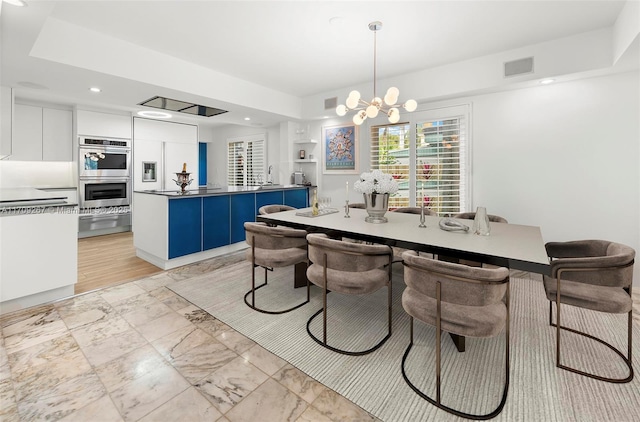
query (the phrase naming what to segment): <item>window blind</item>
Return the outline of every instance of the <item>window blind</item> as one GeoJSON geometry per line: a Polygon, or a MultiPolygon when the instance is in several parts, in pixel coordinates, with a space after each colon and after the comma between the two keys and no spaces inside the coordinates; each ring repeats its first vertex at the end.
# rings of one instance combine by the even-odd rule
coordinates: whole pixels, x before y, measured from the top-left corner
{"type": "Polygon", "coordinates": [[[416,126],[415,161],[415,175],[416,206],[420,206],[423,200],[426,207],[435,211],[440,215],[449,215],[457,213],[464,209],[463,199],[466,195],[466,183],[466,167],[464,158],[466,154],[466,128],[463,116],[418,122],[416,126]]]}
{"type": "Polygon", "coordinates": [[[228,186],[248,186],[262,184],[265,180],[264,176],[266,160],[265,155],[265,143],[264,139],[256,139],[252,140],[237,140],[228,142],[228,161],[227,182],[228,186]]]}
{"type": "Polygon", "coordinates": [[[388,200],[390,209],[401,207],[420,206],[423,200],[425,205],[442,216],[454,214],[464,210],[467,193],[466,181],[468,176],[466,163],[467,149],[467,138],[466,115],[449,116],[440,109],[438,118],[420,118],[420,113],[415,121],[393,124],[371,126],[371,169],[379,169],[392,175],[398,181],[399,191],[388,200]]]}

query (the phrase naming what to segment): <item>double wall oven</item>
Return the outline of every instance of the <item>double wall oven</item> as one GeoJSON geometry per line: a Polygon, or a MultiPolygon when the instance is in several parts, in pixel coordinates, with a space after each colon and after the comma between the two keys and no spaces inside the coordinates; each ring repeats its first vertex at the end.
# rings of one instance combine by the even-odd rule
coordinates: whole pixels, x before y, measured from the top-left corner
{"type": "Polygon", "coordinates": [[[131,139],[123,139],[86,137],[80,137],[78,160],[79,190],[78,194],[81,211],[79,222],[80,237],[84,237],[112,232],[125,231],[130,230],[131,224],[130,204],[131,200],[131,139]]]}

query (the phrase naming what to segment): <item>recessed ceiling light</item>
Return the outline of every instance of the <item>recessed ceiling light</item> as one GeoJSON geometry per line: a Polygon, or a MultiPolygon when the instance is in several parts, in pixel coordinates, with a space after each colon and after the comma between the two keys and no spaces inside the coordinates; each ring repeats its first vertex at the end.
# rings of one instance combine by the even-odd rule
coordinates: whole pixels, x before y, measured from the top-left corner
{"type": "Polygon", "coordinates": [[[539,83],[544,85],[553,83],[556,80],[554,79],[544,79],[540,81],[541,82],[539,83]]]}
{"type": "Polygon", "coordinates": [[[137,115],[144,117],[161,119],[170,118],[173,116],[170,114],[165,112],[153,111],[140,111],[136,113],[139,114],[137,115]]]}
{"type": "Polygon", "coordinates": [[[25,1],[21,0],[2,0],[5,2],[12,5],[20,7],[26,7],[27,5],[27,3],[25,1]]]}
{"type": "Polygon", "coordinates": [[[329,19],[329,23],[333,26],[339,26],[343,24],[344,23],[344,19],[343,18],[339,16],[336,16],[329,19]]]}
{"type": "Polygon", "coordinates": [[[101,89],[97,87],[93,87],[89,88],[90,91],[96,93],[102,92],[101,91],[101,89]]]}
{"type": "Polygon", "coordinates": [[[247,121],[251,120],[251,118],[249,117],[245,117],[244,120],[247,121]]]}

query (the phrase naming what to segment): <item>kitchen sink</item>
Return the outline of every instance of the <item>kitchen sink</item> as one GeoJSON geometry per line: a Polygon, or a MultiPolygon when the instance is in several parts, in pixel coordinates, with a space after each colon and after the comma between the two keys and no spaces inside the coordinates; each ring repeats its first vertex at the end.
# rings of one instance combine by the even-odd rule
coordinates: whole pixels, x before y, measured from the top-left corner
{"type": "Polygon", "coordinates": [[[284,187],[283,185],[279,184],[266,184],[258,187],[258,190],[262,190],[279,189],[283,189],[284,187]]]}

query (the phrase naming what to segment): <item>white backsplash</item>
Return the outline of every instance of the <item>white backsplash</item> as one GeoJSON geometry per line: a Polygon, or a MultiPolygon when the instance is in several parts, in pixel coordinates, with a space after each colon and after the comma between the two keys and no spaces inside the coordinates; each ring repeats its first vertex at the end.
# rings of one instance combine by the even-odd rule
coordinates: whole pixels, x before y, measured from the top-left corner
{"type": "Polygon", "coordinates": [[[0,163],[0,188],[30,187],[43,188],[77,187],[77,183],[74,171],[74,162],[53,162],[31,161],[12,161],[2,160],[0,163]]]}

